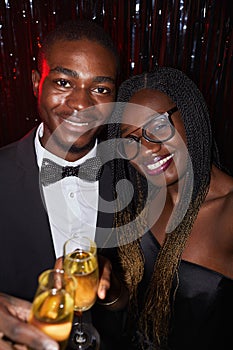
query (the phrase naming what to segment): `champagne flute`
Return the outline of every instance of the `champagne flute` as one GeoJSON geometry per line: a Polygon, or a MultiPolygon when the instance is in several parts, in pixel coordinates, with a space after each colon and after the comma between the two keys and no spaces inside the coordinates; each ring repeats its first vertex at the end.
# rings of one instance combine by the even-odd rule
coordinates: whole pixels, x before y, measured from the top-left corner
{"type": "Polygon", "coordinates": [[[80,350],[93,349],[99,349],[99,335],[96,329],[92,325],[91,323],[84,323],[82,319],[83,312],[90,309],[96,301],[99,278],[99,273],[97,255],[97,244],[87,237],[75,235],[64,244],[64,269],[68,275],[69,273],[76,278],[77,284],[75,295],[74,313],[78,318],[78,322],[74,324],[71,333],[70,342],[69,344],[71,348],[80,350]]]}
{"type": "Polygon", "coordinates": [[[64,270],[54,269],[44,271],[40,276],[38,280],[39,284],[33,301],[29,318],[29,322],[58,342],[61,350],[65,349],[72,327],[74,312],[74,298],[76,286],[76,280],[71,276],[65,273],[64,270]]]}

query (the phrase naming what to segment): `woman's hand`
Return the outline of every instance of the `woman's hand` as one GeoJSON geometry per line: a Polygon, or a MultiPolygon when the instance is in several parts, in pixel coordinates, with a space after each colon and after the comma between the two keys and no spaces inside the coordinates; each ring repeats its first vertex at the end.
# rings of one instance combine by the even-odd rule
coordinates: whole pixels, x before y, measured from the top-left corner
{"type": "MultiPolygon", "coordinates": [[[[112,270],[112,266],[110,261],[106,258],[102,256],[98,256],[99,270],[99,285],[98,289],[97,294],[100,299],[104,299],[106,297],[106,293],[107,291],[110,287],[111,276],[112,270]]],[[[63,258],[61,257],[56,260],[54,268],[61,269],[63,268],[63,258]]]]}
{"type": "Polygon", "coordinates": [[[59,346],[56,342],[40,331],[35,327],[27,323],[31,307],[31,303],[21,299],[19,299],[9,295],[0,293],[0,349],[3,350],[22,349],[23,350],[30,346],[31,349],[42,350],[59,350],[59,346]]]}
{"type": "Polygon", "coordinates": [[[110,288],[111,284],[112,266],[110,260],[103,256],[99,255],[98,254],[99,273],[99,285],[97,293],[99,299],[105,299],[107,292],[110,288]]]}
{"type": "Polygon", "coordinates": [[[114,272],[110,260],[103,256],[99,255],[98,256],[100,281],[99,279],[98,298],[99,298],[98,303],[103,306],[108,308],[110,310],[114,310],[114,311],[122,309],[127,305],[129,296],[128,291],[124,284],[120,279],[114,272]]]}
{"type": "MultiPolygon", "coordinates": [[[[112,310],[116,310],[124,308],[128,302],[128,291],[124,285],[120,280],[115,274],[112,268],[112,265],[109,259],[101,255],[98,255],[99,273],[99,284],[97,293],[98,299],[98,303],[112,310]]],[[[63,261],[62,257],[56,259],[55,268],[62,269],[63,267],[63,261]]]]}

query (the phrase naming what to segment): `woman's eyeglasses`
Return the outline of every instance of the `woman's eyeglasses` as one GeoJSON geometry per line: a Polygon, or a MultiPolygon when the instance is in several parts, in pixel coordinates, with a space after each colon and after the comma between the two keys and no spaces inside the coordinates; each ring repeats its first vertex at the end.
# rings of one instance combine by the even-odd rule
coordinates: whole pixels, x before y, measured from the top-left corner
{"type": "Polygon", "coordinates": [[[178,109],[176,106],[171,109],[153,118],[142,126],[142,135],[140,138],[132,135],[128,137],[120,139],[117,145],[117,150],[120,156],[126,159],[131,160],[137,157],[140,150],[141,144],[141,139],[142,137],[146,140],[153,143],[162,143],[170,139],[174,136],[175,130],[171,117],[172,114],[176,112],[178,109]]]}

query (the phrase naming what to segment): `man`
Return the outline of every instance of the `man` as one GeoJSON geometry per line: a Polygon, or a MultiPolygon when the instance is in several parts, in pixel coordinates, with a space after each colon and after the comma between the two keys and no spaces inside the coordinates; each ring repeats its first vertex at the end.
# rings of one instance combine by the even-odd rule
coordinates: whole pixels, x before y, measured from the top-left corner
{"type": "MultiPolygon", "coordinates": [[[[62,255],[62,248],[64,241],[84,227],[87,216],[90,220],[90,235],[97,240],[95,227],[112,227],[112,214],[98,213],[99,195],[111,201],[111,172],[106,164],[100,171],[90,173],[101,173],[101,177],[90,180],[84,176],[80,179],[76,177],[76,170],[71,170],[70,166],[77,166],[92,158],[97,160],[97,138],[103,125],[110,116],[115,98],[118,60],[113,44],[101,28],[93,23],[81,21],[75,23],[70,22],[56,28],[45,40],[39,53],[38,62],[38,70],[32,73],[33,90],[38,102],[38,110],[42,122],[38,128],[32,131],[21,140],[5,147],[0,150],[1,233],[0,254],[1,271],[0,276],[0,291],[4,293],[0,298],[0,331],[6,337],[14,342],[24,344],[36,349],[56,349],[57,345],[37,330],[32,332],[33,327],[20,321],[27,319],[27,311],[30,305],[14,297],[32,300],[37,286],[38,275],[44,270],[53,267],[57,258],[62,255]],[[55,162],[69,170],[69,174],[57,182],[49,183],[44,165],[50,170],[56,167],[55,162]],[[83,187],[92,188],[84,194],[83,187]],[[86,217],[80,218],[79,213],[86,213],[86,217]],[[87,200],[83,205],[83,198],[87,200]],[[80,201],[80,188],[82,189],[80,201]]],[[[104,299],[110,283],[111,264],[106,260],[97,296],[104,299]]],[[[0,342],[1,348],[8,349],[8,345],[3,336],[0,342]]],[[[61,175],[63,170],[58,170],[59,176],[61,175]]]]}

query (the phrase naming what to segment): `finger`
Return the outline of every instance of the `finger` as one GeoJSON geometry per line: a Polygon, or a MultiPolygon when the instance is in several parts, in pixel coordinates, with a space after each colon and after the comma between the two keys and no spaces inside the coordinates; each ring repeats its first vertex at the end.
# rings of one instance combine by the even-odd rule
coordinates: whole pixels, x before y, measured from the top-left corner
{"type": "Polygon", "coordinates": [[[28,350],[28,348],[24,345],[18,344],[14,344],[14,350],[28,350]]]}
{"type": "MultiPolygon", "coordinates": [[[[58,350],[59,348],[58,344],[53,340],[33,326],[27,323],[23,322],[12,316],[8,314],[4,313],[4,315],[0,310],[0,328],[4,335],[8,338],[14,343],[23,344],[28,346],[36,350],[58,350]]],[[[3,349],[9,350],[8,349],[10,345],[6,341],[0,340],[4,345],[3,349]]]]}
{"type": "Polygon", "coordinates": [[[104,264],[102,267],[99,283],[98,291],[97,292],[98,296],[100,299],[104,299],[106,296],[106,294],[110,287],[111,283],[111,278],[112,266],[109,260],[105,259],[104,264]]]}
{"type": "Polygon", "coordinates": [[[5,341],[2,339],[0,339],[0,349],[3,350],[12,350],[12,344],[9,342],[5,341]]]}
{"type": "Polygon", "coordinates": [[[30,311],[31,307],[31,303],[25,300],[19,299],[12,296],[6,294],[0,293],[0,307],[3,311],[8,313],[23,321],[27,321],[30,311]]]}
{"type": "Polygon", "coordinates": [[[99,285],[98,289],[97,294],[100,299],[105,299],[107,292],[107,291],[110,287],[110,284],[109,287],[105,284],[99,284],[99,285]]]}
{"type": "Polygon", "coordinates": [[[0,339],[0,350],[28,350],[27,346],[20,344],[16,344],[11,342],[11,341],[4,339],[0,339]]]}
{"type": "Polygon", "coordinates": [[[63,267],[63,258],[61,257],[57,259],[54,266],[55,269],[62,269],[63,267]]]}

